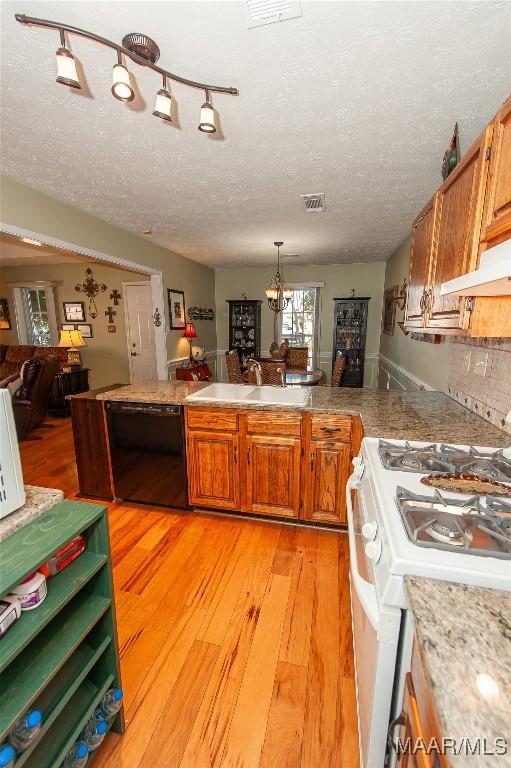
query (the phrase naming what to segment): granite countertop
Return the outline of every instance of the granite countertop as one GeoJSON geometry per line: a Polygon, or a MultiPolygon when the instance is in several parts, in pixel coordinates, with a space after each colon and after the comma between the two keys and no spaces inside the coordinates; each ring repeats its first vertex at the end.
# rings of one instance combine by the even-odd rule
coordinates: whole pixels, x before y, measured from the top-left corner
{"type": "MultiPolygon", "coordinates": [[[[348,414],[361,417],[365,435],[389,439],[402,439],[479,445],[493,447],[506,447],[511,441],[511,436],[498,429],[442,393],[434,391],[402,392],[390,392],[374,389],[333,388],[318,386],[310,388],[305,406],[299,409],[307,412],[348,414]]],[[[97,398],[103,400],[159,403],[168,404],[185,404],[189,406],[276,410],[297,410],[296,406],[246,404],[217,401],[213,402],[187,401],[186,396],[209,385],[202,382],[158,381],[126,386],[98,394],[97,398]]]]}
{"type": "Polygon", "coordinates": [[[464,737],[473,740],[478,737],[485,738],[488,750],[494,749],[495,739],[507,739],[507,755],[448,755],[448,765],[458,768],[503,768],[511,766],[511,593],[503,591],[406,576],[405,580],[418,643],[425,669],[429,676],[441,736],[458,739],[464,737]]]}
{"type": "Polygon", "coordinates": [[[63,500],[65,494],[61,490],[35,486],[25,485],[26,499],[25,504],[19,509],[0,519],[0,541],[2,541],[31,522],[63,500]]]}

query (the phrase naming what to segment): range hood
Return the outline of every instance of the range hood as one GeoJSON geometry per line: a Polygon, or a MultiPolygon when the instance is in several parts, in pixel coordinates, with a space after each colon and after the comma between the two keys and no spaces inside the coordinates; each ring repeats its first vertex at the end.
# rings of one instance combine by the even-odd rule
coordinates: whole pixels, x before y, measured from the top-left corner
{"type": "Polygon", "coordinates": [[[478,269],[467,274],[443,283],[440,288],[441,295],[456,294],[462,296],[511,296],[511,238],[483,252],[480,257],[480,265],[478,269]]]}

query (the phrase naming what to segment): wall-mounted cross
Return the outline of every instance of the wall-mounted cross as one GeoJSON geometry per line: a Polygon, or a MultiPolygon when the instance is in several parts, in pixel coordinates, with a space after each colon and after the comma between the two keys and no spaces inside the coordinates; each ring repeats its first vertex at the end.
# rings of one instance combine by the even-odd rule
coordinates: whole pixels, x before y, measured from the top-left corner
{"type": "Polygon", "coordinates": [[[109,305],[105,311],[105,316],[107,316],[110,324],[114,323],[114,316],[116,315],[116,311],[111,307],[109,305]]]}
{"type": "Polygon", "coordinates": [[[119,301],[122,297],[122,295],[116,290],[118,289],[114,289],[110,295],[110,299],[112,299],[114,303],[115,306],[117,306],[119,301]]]}

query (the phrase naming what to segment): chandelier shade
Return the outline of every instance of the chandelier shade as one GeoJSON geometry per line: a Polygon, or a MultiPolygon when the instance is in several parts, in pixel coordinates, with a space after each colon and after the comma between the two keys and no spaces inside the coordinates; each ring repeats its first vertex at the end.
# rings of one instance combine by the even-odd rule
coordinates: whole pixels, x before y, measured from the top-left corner
{"type": "Polygon", "coordinates": [[[274,244],[277,248],[277,271],[275,275],[272,279],[269,286],[265,290],[269,308],[276,313],[279,313],[287,308],[291,299],[293,293],[292,289],[288,287],[280,273],[280,247],[283,245],[283,241],[275,241],[274,244]]]}

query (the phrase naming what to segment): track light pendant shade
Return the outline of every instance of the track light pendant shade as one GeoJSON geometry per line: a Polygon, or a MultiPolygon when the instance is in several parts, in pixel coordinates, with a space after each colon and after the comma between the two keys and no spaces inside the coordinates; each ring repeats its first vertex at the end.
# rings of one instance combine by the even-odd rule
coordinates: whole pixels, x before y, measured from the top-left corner
{"type": "Polygon", "coordinates": [[[206,101],[202,105],[200,115],[200,121],[197,129],[202,132],[211,133],[216,132],[214,111],[209,99],[209,92],[206,90],[206,101]]]}
{"type": "Polygon", "coordinates": [[[57,82],[71,87],[79,89],[81,88],[76,69],[76,63],[74,57],[68,49],[63,46],[56,51],[57,61],[57,82]]]}
{"type": "Polygon", "coordinates": [[[114,97],[119,100],[125,102],[129,102],[133,100],[135,94],[131,85],[129,73],[127,69],[122,63],[119,54],[119,59],[113,68],[113,84],[111,90],[114,97]]]}
{"type": "Polygon", "coordinates": [[[163,84],[163,88],[157,91],[155,107],[153,111],[153,115],[169,122],[172,122],[171,112],[172,106],[172,99],[171,94],[167,87],[167,81],[164,75],[163,84]]]}

